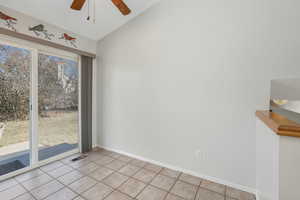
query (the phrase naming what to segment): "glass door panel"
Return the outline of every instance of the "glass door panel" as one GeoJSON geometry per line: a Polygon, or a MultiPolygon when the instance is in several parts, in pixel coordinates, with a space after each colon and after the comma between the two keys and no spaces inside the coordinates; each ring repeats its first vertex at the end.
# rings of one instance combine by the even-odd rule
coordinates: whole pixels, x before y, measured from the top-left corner
{"type": "Polygon", "coordinates": [[[39,140],[38,147],[39,151],[38,156],[39,160],[44,160],[71,150],[78,149],[78,138],[79,122],[78,103],[79,92],[78,88],[79,84],[78,73],[78,62],[74,60],[59,57],[40,53],[38,56],[38,113],[39,117],[38,124],[38,130],[39,140]]]}
{"type": "Polygon", "coordinates": [[[4,44],[0,44],[0,176],[12,172],[30,165],[30,98],[31,77],[32,55],[31,51],[24,49],[4,44]]]}

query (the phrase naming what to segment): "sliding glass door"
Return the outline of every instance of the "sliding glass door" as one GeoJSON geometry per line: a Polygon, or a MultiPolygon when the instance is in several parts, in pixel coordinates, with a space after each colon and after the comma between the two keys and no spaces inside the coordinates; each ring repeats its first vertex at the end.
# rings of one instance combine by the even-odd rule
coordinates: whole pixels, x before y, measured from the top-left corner
{"type": "Polygon", "coordinates": [[[0,177],[21,169],[27,167],[38,166],[40,161],[47,162],[48,159],[70,152],[74,152],[79,151],[79,129],[80,125],[79,114],[79,105],[80,89],[78,57],[64,52],[59,52],[59,56],[52,54],[53,50],[48,52],[43,49],[32,47],[28,48],[6,42],[0,41],[0,177]]]}
{"type": "Polygon", "coordinates": [[[40,53],[38,57],[38,108],[39,118],[38,122],[39,144],[39,160],[43,160],[74,149],[78,148],[78,133],[79,123],[78,102],[79,92],[78,88],[79,84],[78,73],[78,61],[68,58],[64,58],[47,54],[40,53]]]}
{"type": "Polygon", "coordinates": [[[26,49],[0,43],[0,176],[22,168],[29,166],[30,162],[30,96],[31,76],[32,56],[32,52],[26,49]]]}

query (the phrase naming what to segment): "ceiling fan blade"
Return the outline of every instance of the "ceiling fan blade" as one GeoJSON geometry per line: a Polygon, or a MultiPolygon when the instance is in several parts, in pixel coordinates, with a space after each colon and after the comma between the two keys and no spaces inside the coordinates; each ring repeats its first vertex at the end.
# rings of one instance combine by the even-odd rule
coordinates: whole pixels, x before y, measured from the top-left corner
{"type": "Polygon", "coordinates": [[[131,13],[131,11],[128,7],[123,1],[124,0],[112,0],[113,4],[118,8],[123,15],[127,15],[131,13]]]}
{"type": "Polygon", "coordinates": [[[81,10],[86,0],[73,0],[73,2],[71,6],[72,9],[77,10],[81,10]]]}

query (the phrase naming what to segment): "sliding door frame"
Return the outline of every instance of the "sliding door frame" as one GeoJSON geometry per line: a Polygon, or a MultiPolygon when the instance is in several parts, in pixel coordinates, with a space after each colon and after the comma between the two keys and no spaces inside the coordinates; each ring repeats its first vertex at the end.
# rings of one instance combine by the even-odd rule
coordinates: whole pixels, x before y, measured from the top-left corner
{"type": "Polygon", "coordinates": [[[31,91],[30,98],[31,98],[30,105],[31,118],[30,120],[31,124],[30,145],[31,149],[31,153],[30,166],[35,166],[38,162],[38,143],[39,139],[38,130],[38,50],[34,49],[32,53],[33,53],[32,57],[31,80],[31,91]]]}
{"type": "Polygon", "coordinates": [[[30,78],[30,92],[29,127],[28,134],[30,158],[30,165],[16,171],[0,176],[0,181],[13,177],[17,175],[31,170],[37,168],[46,164],[63,158],[71,155],[77,153],[81,152],[81,61],[81,56],[77,55],[50,47],[40,45],[30,42],[19,39],[6,36],[0,35],[0,44],[7,45],[14,47],[21,48],[30,51],[31,55],[30,78]],[[39,53],[69,59],[78,62],[78,105],[78,132],[77,130],[78,138],[78,148],[66,152],[52,157],[44,160],[39,161],[38,156],[39,150],[38,117],[38,57],[39,53]]]}
{"type": "MultiPolygon", "coordinates": [[[[82,148],[81,135],[81,126],[82,122],[81,117],[81,67],[81,56],[73,54],[75,55],[73,56],[67,56],[60,54],[54,53],[50,51],[44,50],[38,50],[37,53],[37,58],[39,54],[45,54],[43,55],[53,56],[70,60],[75,61],[79,64],[77,65],[78,69],[78,132],[77,130],[78,146],[79,152],[82,152],[82,148]]],[[[37,69],[35,77],[37,77],[37,89],[38,87],[38,65],[37,67],[36,65],[37,69]]],[[[37,103],[38,101],[38,90],[37,92],[37,103]]],[[[38,131],[38,127],[36,127],[37,133],[38,131]]],[[[37,118],[38,116],[38,109],[37,111],[37,118]]],[[[37,146],[36,148],[38,148],[37,146]]],[[[38,103],[37,104],[38,106],[38,103]]],[[[38,120],[37,121],[38,123],[38,120]]]]}

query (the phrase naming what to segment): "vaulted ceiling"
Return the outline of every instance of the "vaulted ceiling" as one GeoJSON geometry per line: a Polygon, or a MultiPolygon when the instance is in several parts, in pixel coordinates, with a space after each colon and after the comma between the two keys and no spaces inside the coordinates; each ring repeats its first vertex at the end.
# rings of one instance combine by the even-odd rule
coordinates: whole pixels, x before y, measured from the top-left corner
{"type": "Polygon", "coordinates": [[[126,16],[121,15],[117,8],[112,4],[111,0],[89,0],[90,4],[90,10],[87,5],[87,2],[81,11],[75,11],[70,9],[70,6],[73,0],[1,0],[0,5],[10,8],[43,21],[49,23],[94,40],[98,40],[115,30],[124,24],[144,11],[159,0],[124,0],[133,12],[130,15],[126,16]],[[93,16],[94,4],[95,6],[95,23],[93,23],[93,18],[89,21],[86,20],[88,15],[88,10],[90,11],[91,19],[93,16]]]}

